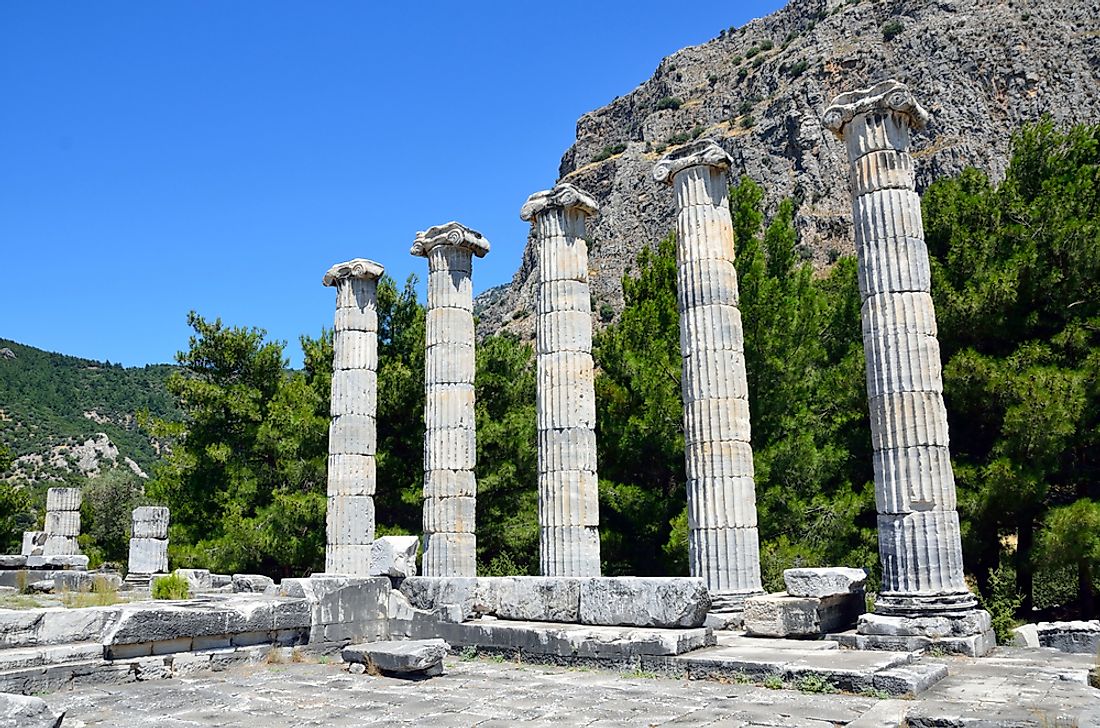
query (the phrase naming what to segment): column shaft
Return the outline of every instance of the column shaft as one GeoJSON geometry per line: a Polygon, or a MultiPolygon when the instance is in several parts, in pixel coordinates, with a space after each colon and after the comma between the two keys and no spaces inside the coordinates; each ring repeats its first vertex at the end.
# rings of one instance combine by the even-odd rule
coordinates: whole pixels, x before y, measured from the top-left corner
{"type": "Polygon", "coordinates": [[[370,554],[375,528],[374,496],[376,484],[377,330],[376,283],[383,269],[374,262],[358,259],[332,267],[323,282],[338,289],[334,333],[334,354],[330,412],[332,416],[329,435],[326,573],[354,576],[369,576],[370,554]]]}
{"type": "Polygon", "coordinates": [[[874,88],[839,97],[826,113],[826,124],[841,136],[847,147],[850,164],[862,317],[883,583],[875,614],[914,616],[970,610],[977,604],[965,585],[954,481],[950,460],[947,416],[943,401],[940,355],[919,197],[914,190],[913,162],[909,154],[910,125],[923,126],[927,115],[900,83],[885,82],[874,88]]]}

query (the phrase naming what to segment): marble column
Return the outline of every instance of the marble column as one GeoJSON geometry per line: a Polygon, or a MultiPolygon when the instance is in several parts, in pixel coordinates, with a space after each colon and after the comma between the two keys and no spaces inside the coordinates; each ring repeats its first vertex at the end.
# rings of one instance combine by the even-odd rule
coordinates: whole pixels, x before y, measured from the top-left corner
{"type": "Polygon", "coordinates": [[[537,318],[536,322],[537,378],[538,477],[541,575],[547,576],[600,576],[598,489],[596,458],[594,372],[592,354],[592,327],[585,220],[597,210],[597,202],[570,184],[564,183],[531,196],[521,209],[521,219],[533,222],[539,274],[537,318]]]}
{"type": "Polygon", "coordinates": [[[410,254],[429,259],[428,306],[425,331],[425,411],[423,534],[423,576],[476,576],[476,539],[475,532],[476,484],[474,471],[476,456],[474,379],[475,373],[475,344],[471,271],[473,256],[482,257],[489,251],[489,242],[479,233],[454,221],[418,233],[410,254]]]}
{"type": "Polygon", "coordinates": [[[376,483],[377,330],[376,284],[385,269],[376,262],[359,258],[332,266],[323,277],[323,285],[336,288],[337,298],[334,332],[334,352],[330,410],[332,417],[329,434],[326,573],[353,576],[369,576],[370,556],[375,530],[374,496],[376,483]]]}
{"type": "Polygon", "coordinates": [[[677,247],[686,466],[688,482],[689,550],[691,575],[704,578],[711,593],[714,611],[740,612],[745,598],[762,592],[744,344],[734,260],[735,250],[732,221],[727,202],[730,156],[712,141],[703,140],[684,146],[661,159],[653,169],[654,179],[674,187],[677,210],[677,247]]]}
{"type": "Polygon", "coordinates": [[[938,616],[967,618],[959,634],[984,632],[984,619],[974,617],[977,602],[965,584],[955,487],[950,457],[935,314],[930,293],[930,270],[922,223],[920,198],[915,191],[913,161],[909,153],[911,128],[921,129],[930,118],[903,83],[887,80],[872,87],[840,95],[826,111],[823,123],[845,143],[848,152],[862,308],[862,321],[872,441],[882,580],[874,614],[861,621],[861,632],[874,620],[938,616]]]}
{"type": "Polygon", "coordinates": [[[81,527],[81,519],[82,491],[78,488],[48,488],[47,493],[45,531],[47,535],[43,549],[43,555],[48,556],[81,554],[77,542],[81,527]]]}

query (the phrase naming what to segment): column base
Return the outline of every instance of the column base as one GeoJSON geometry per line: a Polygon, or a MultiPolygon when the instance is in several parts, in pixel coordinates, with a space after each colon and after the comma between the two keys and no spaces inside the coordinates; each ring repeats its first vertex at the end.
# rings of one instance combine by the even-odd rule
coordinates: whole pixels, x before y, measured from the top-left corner
{"type": "Polygon", "coordinates": [[[862,615],[859,619],[855,636],[848,632],[841,641],[847,646],[859,649],[902,651],[915,651],[938,650],[948,653],[980,657],[989,654],[997,644],[989,613],[980,609],[972,609],[958,614],[931,614],[915,617],[883,615],[877,612],[862,615]]]}
{"type": "Polygon", "coordinates": [[[746,600],[751,597],[765,594],[763,590],[740,592],[711,592],[711,605],[707,615],[706,626],[718,629],[740,630],[743,626],[743,615],[746,600]]]}
{"type": "Polygon", "coordinates": [[[934,594],[918,594],[894,592],[880,592],[875,601],[875,615],[915,618],[941,616],[946,617],[963,617],[978,609],[977,599],[968,591],[934,594]]]}

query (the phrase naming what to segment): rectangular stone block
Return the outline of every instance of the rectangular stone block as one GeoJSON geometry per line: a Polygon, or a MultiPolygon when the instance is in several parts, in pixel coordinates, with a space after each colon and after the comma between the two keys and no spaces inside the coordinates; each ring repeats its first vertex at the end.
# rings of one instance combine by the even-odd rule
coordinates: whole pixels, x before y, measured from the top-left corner
{"type": "Polygon", "coordinates": [[[736,306],[723,304],[697,306],[680,312],[680,330],[681,350],[685,355],[698,356],[701,351],[730,350],[741,352],[744,348],[743,328],[740,311],[736,306]]]}
{"type": "Polygon", "coordinates": [[[168,535],[168,530],[170,515],[169,508],[161,506],[142,506],[134,509],[132,513],[132,524],[131,535],[135,538],[145,538],[166,539],[168,535]]]}
{"type": "Polygon", "coordinates": [[[338,544],[370,544],[373,540],[375,525],[374,499],[369,496],[336,496],[328,498],[327,515],[327,530],[329,543],[338,544]]]}
{"type": "Polygon", "coordinates": [[[744,626],[749,635],[768,637],[818,637],[827,633],[847,630],[854,627],[858,618],[865,610],[865,600],[862,591],[818,598],[812,597],[796,597],[781,593],[750,597],[745,601],[744,626]]]}
{"type": "Polygon", "coordinates": [[[371,546],[370,567],[370,575],[377,575],[402,578],[416,575],[416,559],[419,549],[419,539],[415,536],[383,536],[375,539],[371,546]]]}
{"type": "Polygon", "coordinates": [[[734,237],[731,219],[725,206],[712,207],[708,204],[692,205],[680,208],[677,217],[678,260],[691,263],[700,260],[720,260],[733,261],[735,254],[734,237]]]}
{"type": "Polygon", "coordinates": [[[747,442],[731,441],[695,443],[685,447],[687,478],[691,480],[706,478],[727,478],[754,477],[754,470],[751,445],[747,442]]]}
{"type": "Polygon", "coordinates": [[[476,483],[475,476],[472,470],[436,469],[425,472],[424,493],[424,498],[434,498],[464,496],[476,497],[476,483]]]}
{"type": "Polygon", "coordinates": [[[428,305],[430,309],[444,308],[455,309],[472,312],[473,308],[472,281],[470,273],[471,263],[467,260],[465,270],[448,270],[430,271],[428,278],[428,305]]]}
{"type": "Polygon", "coordinates": [[[329,436],[329,453],[334,454],[349,454],[376,455],[376,424],[374,418],[366,415],[358,415],[348,414],[334,417],[330,425],[329,436]]]}
{"type": "Polygon", "coordinates": [[[593,625],[623,625],[649,627],[702,627],[710,604],[710,599],[704,580],[692,577],[597,577],[582,580],[580,594],[580,618],[583,623],[593,625]]]}
{"type": "Polygon", "coordinates": [[[473,384],[475,373],[475,356],[472,338],[468,343],[431,343],[430,340],[425,352],[425,383],[429,386],[445,384],[473,384]]]}
{"type": "Polygon", "coordinates": [[[749,442],[751,438],[749,403],[747,399],[703,399],[684,402],[684,420],[685,444],[709,443],[727,441],[749,442]]]}
{"type": "Polygon", "coordinates": [[[425,324],[425,340],[429,346],[437,345],[446,343],[464,345],[472,345],[475,339],[473,317],[469,310],[453,308],[436,308],[427,310],[425,324]]]}
{"type": "Polygon", "coordinates": [[[350,415],[374,417],[377,409],[377,373],[369,369],[341,369],[333,372],[331,386],[330,413],[334,416],[350,415]]]}
{"type": "Polygon", "coordinates": [[[27,531],[23,533],[21,550],[21,554],[25,556],[38,555],[42,554],[48,535],[46,531],[27,531]]]}
{"type": "Polygon", "coordinates": [[[541,473],[538,478],[539,508],[539,523],[544,526],[597,526],[599,522],[598,480],[595,471],[581,471],[569,470],[541,473]]]}
{"type": "Polygon", "coordinates": [[[538,247],[538,262],[539,280],[543,282],[564,280],[569,281],[585,281],[588,277],[588,256],[587,243],[580,237],[551,236],[541,238],[538,247]]]}
{"type": "Polygon", "coordinates": [[[686,310],[700,306],[717,304],[738,306],[739,295],[736,271],[732,259],[703,259],[700,260],[681,261],[677,274],[677,283],[678,301],[680,310],[686,310]]]}
{"type": "Polygon", "coordinates": [[[80,524],[81,520],[79,511],[48,511],[45,520],[45,530],[49,535],[75,537],[80,534],[80,524]]]}
{"type": "Polygon", "coordinates": [[[579,378],[576,384],[550,387],[540,387],[538,391],[537,410],[537,427],[541,430],[550,430],[574,428],[594,428],[596,419],[596,406],[592,371],[588,376],[579,378]]]}
{"type": "Polygon", "coordinates": [[[558,311],[566,311],[581,312],[590,315],[592,310],[591,295],[587,282],[579,280],[551,280],[540,282],[538,292],[538,300],[536,312],[540,315],[558,311]]]}
{"type": "Polygon", "coordinates": [[[589,428],[571,428],[560,430],[540,430],[537,435],[538,443],[539,472],[543,473],[569,470],[596,472],[596,440],[594,431],[589,428]]]}
{"type": "Polygon", "coordinates": [[[131,538],[129,544],[128,572],[135,574],[146,574],[167,573],[168,567],[167,548],[168,544],[166,540],[151,538],[131,538]]]}
{"type": "Polygon", "coordinates": [[[858,593],[863,595],[868,573],[863,569],[839,567],[826,567],[824,568],[796,568],[784,570],[783,577],[788,595],[795,597],[808,597],[819,598],[858,593]]]}
{"type": "Polygon", "coordinates": [[[333,365],[334,371],[347,370],[364,370],[373,371],[377,370],[378,351],[376,331],[349,330],[341,330],[334,332],[334,354],[333,365]]]}
{"type": "Polygon", "coordinates": [[[376,488],[376,463],[375,456],[342,453],[328,455],[327,479],[329,496],[345,495],[354,496],[367,496],[374,495],[376,488]]]}
{"type": "Polygon", "coordinates": [[[564,351],[577,351],[590,352],[592,347],[592,332],[591,315],[585,312],[567,311],[560,311],[538,315],[536,322],[536,353],[545,354],[564,351]]]}
{"type": "Polygon", "coordinates": [[[687,486],[689,527],[710,529],[738,527],[757,527],[757,518],[754,479],[750,477],[724,477],[722,478],[705,478],[689,480],[687,486]]]}
{"type": "Polygon", "coordinates": [[[213,577],[209,570],[205,569],[184,568],[175,570],[176,574],[186,579],[192,592],[203,591],[207,591],[214,588],[213,577]]]}
{"type": "Polygon", "coordinates": [[[54,534],[49,534],[42,551],[42,555],[47,556],[55,556],[80,554],[76,536],[62,536],[54,534]]]}
{"type": "Polygon", "coordinates": [[[577,578],[516,576],[500,578],[498,584],[498,602],[496,616],[501,619],[546,622],[578,623],[580,616],[580,591],[582,579],[577,578]]]}
{"type": "Polygon", "coordinates": [[[915,333],[898,333],[872,337],[864,336],[864,346],[867,363],[866,378],[869,398],[902,392],[921,391],[937,393],[943,392],[942,373],[938,340],[933,336],[915,333]]]}
{"type": "Polygon", "coordinates": [[[430,498],[424,499],[423,510],[423,528],[425,533],[436,533],[443,532],[458,533],[475,532],[476,502],[475,497],[459,497],[430,498]]]}
{"type": "Polygon", "coordinates": [[[536,382],[540,390],[545,388],[566,387],[574,385],[580,387],[591,387],[593,380],[593,360],[590,353],[585,351],[560,351],[549,353],[542,353],[537,356],[537,363],[536,382]]]}
{"type": "Polygon", "coordinates": [[[79,511],[82,503],[82,492],[80,488],[68,488],[59,487],[47,489],[47,497],[46,510],[50,512],[57,511],[79,511]]]}
{"type": "Polygon", "coordinates": [[[343,331],[354,330],[372,332],[376,332],[378,327],[377,312],[372,303],[369,307],[361,308],[355,306],[337,307],[335,314],[334,327],[336,331],[343,331]]]}

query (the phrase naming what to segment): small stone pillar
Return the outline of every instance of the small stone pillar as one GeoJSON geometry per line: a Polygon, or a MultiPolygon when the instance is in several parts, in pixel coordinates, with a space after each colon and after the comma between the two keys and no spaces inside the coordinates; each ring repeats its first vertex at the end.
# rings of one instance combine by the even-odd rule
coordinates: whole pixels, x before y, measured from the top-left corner
{"type": "Polygon", "coordinates": [[[376,483],[377,330],[376,283],[385,270],[376,262],[359,258],[332,266],[323,277],[323,285],[336,288],[337,299],[333,340],[334,350],[330,413],[332,417],[329,433],[326,573],[350,576],[369,576],[370,556],[375,528],[374,496],[376,483]]]}
{"type": "Polygon", "coordinates": [[[916,625],[910,618],[945,617],[952,625],[946,636],[956,639],[954,650],[984,655],[992,646],[987,613],[976,610],[976,600],[965,584],[955,486],[949,452],[947,416],[942,396],[941,365],[934,308],[930,292],[930,270],[922,223],[920,198],[915,191],[913,161],[909,153],[911,127],[921,129],[930,118],[905,85],[894,80],[838,96],[824,114],[824,124],[846,143],[849,158],[862,310],[863,335],[872,440],[882,582],[874,613],[860,618],[860,633],[926,636],[927,625],[916,625]]]}
{"type": "Polygon", "coordinates": [[[168,543],[169,508],[159,506],[145,506],[136,508],[132,511],[132,528],[129,546],[129,558],[126,578],[128,582],[148,582],[153,575],[167,573],[168,569],[167,547],[168,543]]]}
{"type": "Polygon", "coordinates": [[[475,532],[476,486],[474,471],[476,458],[474,377],[475,373],[475,345],[471,272],[473,256],[483,257],[489,250],[489,242],[479,233],[456,222],[450,222],[418,233],[410,253],[429,259],[428,306],[425,331],[425,409],[423,532],[423,576],[476,576],[476,539],[475,532]]]}
{"type": "Polygon", "coordinates": [[[76,538],[80,535],[82,493],[79,488],[50,488],[47,492],[45,530],[47,537],[42,552],[44,556],[75,555],[80,553],[76,538]]]}
{"type": "Polygon", "coordinates": [[[747,597],[762,593],[753,465],[743,331],[738,299],[733,228],[729,207],[727,171],[732,161],[728,154],[712,141],[702,140],[680,148],[661,159],[653,169],[654,179],[674,186],[677,210],[678,291],[683,368],[682,391],[684,407],[685,449],[688,485],[689,549],[691,575],[704,578],[712,595],[713,612],[740,612],[747,597]]]}
{"type": "Polygon", "coordinates": [[[538,477],[541,575],[547,576],[600,576],[600,558],[597,463],[591,309],[585,220],[597,210],[597,202],[567,182],[531,196],[521,209],[521,219],[534,223],[539,276],[536,330],[537,350],[537,383],[538,477]]]}

